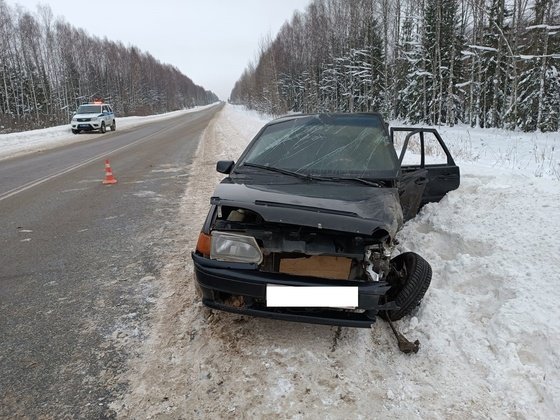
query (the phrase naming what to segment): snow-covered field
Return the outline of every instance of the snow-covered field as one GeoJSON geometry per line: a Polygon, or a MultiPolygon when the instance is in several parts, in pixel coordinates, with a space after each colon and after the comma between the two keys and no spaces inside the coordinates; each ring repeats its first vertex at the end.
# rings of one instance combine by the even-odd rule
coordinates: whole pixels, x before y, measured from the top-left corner
{"type": "Polygon", "coordinates": [[[410,339],[422,342],[418,355],[400,354],[388,325],[381,321],[369,330],[298,324],[206,311],[195,298],[190,250],[194,248],[213,188],[222,175],[213,172],[217,159],[235,159],[268,118],[227,104],[207,129],[190,170],[191,179],[184,196],[181,217],[170,239],[177,243],[176,253],[165,256],[165,269],[157,280],[162,289],[149,337],[130,364],[130,370],[121,380],[128,382],[130,393],[112,405],[119,415],[136,418],[251,418],[255,417],[316,418],[556,418],[560,412],[560,190],[558,153],[554,147],[560,140],[560,134],[534,134],[455,127],[440,130],[462,171],[461,187],[436,204],[429,204],[399,233],[399,251],[413,250],[424,256],[433,267],[433,281],[417,313],[396,323],[410,339]]]}

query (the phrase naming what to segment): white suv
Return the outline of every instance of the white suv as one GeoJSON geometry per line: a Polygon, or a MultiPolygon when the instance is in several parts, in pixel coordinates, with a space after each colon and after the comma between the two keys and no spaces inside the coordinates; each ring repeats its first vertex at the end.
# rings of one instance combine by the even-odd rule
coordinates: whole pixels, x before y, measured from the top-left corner
{"type": "Polygon", "coordinates": [[[71,124],[72,133],[77,134],[83,131],[99,130],[102,134],[106,132],[107,126],[114,132],[116,129],[116,122],[114,113],[110,105],[102,103],[81,104],[72,119],[71,124]]]}

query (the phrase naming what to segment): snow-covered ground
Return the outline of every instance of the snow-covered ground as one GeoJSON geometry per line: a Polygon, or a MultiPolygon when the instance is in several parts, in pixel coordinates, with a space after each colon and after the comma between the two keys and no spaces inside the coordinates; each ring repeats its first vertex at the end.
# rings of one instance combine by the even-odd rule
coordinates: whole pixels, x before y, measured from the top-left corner
{"type": "Polygon", "coordinates": [[[523,138],[531,144],[552,141],[554,136],[526,134],[456,128],[441,130],[451,149],[460,152],[457,159],[462,171],[462,186],[438,203],[429,205],[399,233],[400,251],[413,250],[420,253],[433,265],[433,282],[417,313],[397,323],[411,340],[419,339],[422,347],[417,355],[400,354],[391,331],[383,321],[368,330],[297,324],[205,311],[193,294],[193,268],[187,253],[193,248],[208,207],[208,200],[221,174],[210,175],[217,159],[235,159],[267,118],[227,105],[208,129],[191,169],[192,176],[183,201],[184,216],[175,238],[184,248],[170,257],[163,281],[165,288],[153,329],[138,359],[131,362],[131,369],[125,378],[130,383],[130,394],[113,406],[122,415],[134,417],[205,417],[365,418],[555,418],[560,411],[560,288],[560,185],[554,171],[537,172],[540,162],[524,156],[523,138]],[[499,153],[512,149],[518,154],[515,165],[499,153]],[[509,147],[508,139],[519,144],[509,147]]]}
{"type": "Polygon", "coordinates": [[[112,405],[119,415],[136,418],[251,418],[255,417],[316,418],[556,418],[560,412],[560,202],[559,165],[554,142],[560,142],[560,134],[534,134],[456,127],[439,130],[461,166],[461,187],[439,202],[427,205],[399,234],[399,251],[416,251],[425,257],[433,267],[433,281],[417,313],[396,323],[410,339],[422,342],[418,355],[400,354],[390,329],[382,320],[369,330],[298,324],[206,311],[195,296],[190,256],[208,208],[209,198],[221,175],[214,172],[216,159],[235,159],[268,118],[227,104],[207,129],[190,170],[191,175],[183,201],[181,216],[169,239],[177,244],[176,252],[166,256],[165,267],[157,281],[162,291],[147,339],[121,380],[128,382],[129,394],[112,405]]]}
{"type": "Polygon", "coordinates": [[[560,180],[560,132],[548,133],[527,133],[506,130],[473,128],[467,125],[462,124],[454,127],[439,127],[438,130],[454,156],[461,164],[472,163],[492,169],[500,169],[499,174],[509,173],[532,177],[540,177],[560,180]]]}

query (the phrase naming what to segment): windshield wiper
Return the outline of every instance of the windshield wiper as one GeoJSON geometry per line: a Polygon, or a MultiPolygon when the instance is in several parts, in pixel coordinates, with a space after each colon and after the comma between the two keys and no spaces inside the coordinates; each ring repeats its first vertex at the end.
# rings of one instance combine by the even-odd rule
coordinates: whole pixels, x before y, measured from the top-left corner
{"type": "Polygon", "coordinates": [[[371,186],[380,188],[383,187],[383,184],[378,182],[369,180],[364,178],[356,177],[346,177],[326,176],[313,176],[312,180],[313,178],[314,180],[337,181],[351,181],[358,182],[371,186]]]}
{"type": "Polygon", "coordinates": [[[346,177],[326,176],[306,174],[296,172],[280,168],[257,164],[251,163],[243,163],[240,167],[249,167],[267,170],[273,172],[281,173],[287,175],[292,176],[310,181],[350,181],[359,182],[371,186],[379,188],[383,187],[383,184],[378,182],[372,181],[364,178],[354,177],[346,177]]]}
{"type": "Polygon", "coordinates": [[[301,179],[310,180],[315,179],[312,176],[292,171],[284,169],[263,165],[252,163],[247,162],[242,164],[241,167],[250,167],[254,168],[267,170],[273,172],[281,173],[287,175],[296,177],[301,179]]]}

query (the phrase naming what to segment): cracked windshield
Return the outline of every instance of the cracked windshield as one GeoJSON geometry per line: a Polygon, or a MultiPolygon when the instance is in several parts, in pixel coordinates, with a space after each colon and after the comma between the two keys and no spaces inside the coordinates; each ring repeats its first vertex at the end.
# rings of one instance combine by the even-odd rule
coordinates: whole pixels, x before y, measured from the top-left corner
{"type": "Polygon", "coordinates": [[[344,116],[324,116],[296,119],[271,125],[259,137],[240,164],[255,164],[308,174],[335,174],[347,173],[365,176],[381,171],[390,171],[396,169],[397,161],[394,149],[384,129],[382,121],[377,117],[371,115],[355,116],[344,116]]]}

